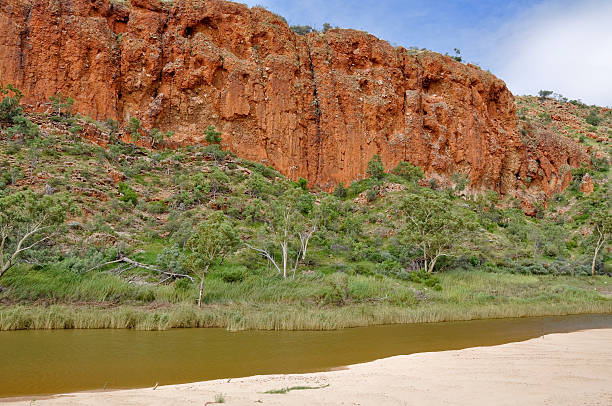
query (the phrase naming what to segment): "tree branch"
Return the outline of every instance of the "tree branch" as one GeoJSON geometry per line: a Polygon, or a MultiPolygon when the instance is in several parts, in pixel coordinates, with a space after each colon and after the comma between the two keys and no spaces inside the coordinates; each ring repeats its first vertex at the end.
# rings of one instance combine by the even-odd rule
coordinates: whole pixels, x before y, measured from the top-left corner
{"type": "Polygon", "coordinates": [[[146,264],[140,263],[129,258],[124,256],[116,260],[107,262],[99,265],[88,270],[88,272],[97,268],[116,263],[124,262],[132,266],[149,270],[168,276],[172,278],[186,278],[193,282],[195,281],[191,276],[184,274],[175,273],[161,270],[152,266],[146,264]]]}
{"type": "Polygon", "coordinates": [[[247,243],[244,244],[249,248],[262,254],[273,264],[279,273],[279,274],[283,274],[280,268],[274,259],[267,250],[261,249],[253,246],[247,243]]]}

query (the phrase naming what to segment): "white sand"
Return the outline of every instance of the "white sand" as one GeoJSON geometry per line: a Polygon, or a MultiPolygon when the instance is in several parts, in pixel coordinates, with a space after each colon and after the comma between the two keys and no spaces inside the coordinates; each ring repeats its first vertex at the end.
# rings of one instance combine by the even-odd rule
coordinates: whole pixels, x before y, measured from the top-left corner
{"type": "Polygon", "coordinates": [[[399,356],[351,366],[346,369],[328,372],[293,375],[274,375],[166,386],[155,388],[102,392],[89,392],[60,395],[33,402],[22,400],[9,404],[38,405],[212,405],[216,394],[223,394],[227,405],[357,405],[510,405],[514,406],[531,405],[612,405],[612,328],[563,334],[552,334],[528,341],[489,347],[479,347],[462,350],[399,356]],[[263,394],[268,390],[296,386],[319,386],[330,385],[324,388],[308,390],[295,390],[285,394],[263,394]]]}

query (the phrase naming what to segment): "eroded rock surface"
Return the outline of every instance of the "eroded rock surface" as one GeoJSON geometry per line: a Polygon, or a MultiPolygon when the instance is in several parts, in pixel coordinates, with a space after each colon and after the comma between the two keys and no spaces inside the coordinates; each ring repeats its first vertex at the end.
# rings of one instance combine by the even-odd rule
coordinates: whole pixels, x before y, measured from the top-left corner
{"type": "Polygon", "coordinates": [[[173,130],[175,143],[204,143],[203,129],[211,123],[223,132],[223,145],[242,157],[266,163],[294,179],[302,177],[327,190],[340,180],[346,183],[365,176],[368,159],[379,153],[388,169],[404,159],[422,167],[430,177],[445,179],[455,172],[467,175],[474,191],[490,189],[519,196],[554,193],[568,184],[566,166],[578,166],[584,157],[576,146],[547,141],[538,146],[526,145],[517,130],[514,98],[503,81],[475,66],[463,64],[436,53],[395,48],[369,34],[352,30],[333,30],[301,36],[295,34],[281,18],[265,10],[224,1],[178,0],[171,4],[156,0],[131,0],[131,4],[101,0],[4,0],[0,5],[0,82],[18,85],[34,109],[45,110],[48,97],[58,92],[74,97],[77,111],[97,119],[115,118],[123,124],[136,115],[147,129],[173,130]]]}

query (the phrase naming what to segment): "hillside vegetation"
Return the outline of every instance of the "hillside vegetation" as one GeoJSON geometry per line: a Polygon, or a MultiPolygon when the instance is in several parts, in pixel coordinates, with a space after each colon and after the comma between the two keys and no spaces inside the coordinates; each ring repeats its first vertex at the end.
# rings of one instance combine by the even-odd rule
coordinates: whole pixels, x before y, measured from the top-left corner
{"type": "Polygon", "coordinates": [[[2,263],[11,265],[0,275],[0,329],[46,328],[131,327],[149,329],[194,326],[277,329],[325,329],[382,323],[412,322],[612,311],[612,260],[609,243],[610,205],[609,137],[612,120],[610,110],[528,97],[517,99],[519,122],[553,129],[588,145],[593,156],[593,165],[573,170],[573,180],[565,192],[540,203],[534,217],[525,216],[517,199],[492,193],[472,196],[466,179],[456,177],[453,188],[441,188],[408,162],[386,174],[377,155],[370,162],[367,179],[347,185],[338,185],[333,193],[307,189],[307,180],[291,181],[269,167],[236,157],[220,148],[220,135],[212,126],[202,130],[210,145],[168,149],[160,132],[142,130],[136,119],[126,128],[72,114],[70,98],[56,96],[47,114],[28,114],[18,105],[19,93],[7,88],[0,109],[2,132],[0,141],[0,225],[3,234],[2,263]],[[554,109],[562,110],[565,122],[552,119],[554,109]],[[582,187],[585,176],[592,178],[592,191],[582,187]],[[105,148],[90,142],[102,139],[111,141],[105,148]],[[598,118],[597,125],[582,123],[595,114],[598,118]],[[580,123],[580,128],[567,128],[566,121],[580,123]],[[32,232],[19,251],[19,239],[32,232]],[[155,150],[136,146],[154,144],[155,150]]]}

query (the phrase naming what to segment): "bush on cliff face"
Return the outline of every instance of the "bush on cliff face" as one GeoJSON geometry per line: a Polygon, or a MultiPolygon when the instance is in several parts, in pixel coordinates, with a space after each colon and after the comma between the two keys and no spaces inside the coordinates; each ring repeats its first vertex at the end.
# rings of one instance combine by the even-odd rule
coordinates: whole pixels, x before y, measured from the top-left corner
{"type": "Polygon", "coordinates": [[[0,88],[0,95],[2,99],[0,102],[0,131],[12,137],[22,135],[29,139],[40,135],[39,127],[23,115],[23,109],[20,104],[20,100],[23,95],[21,91],[10,84],[0,88]]]}
{"type": "Polygon", "coordinates": [[[204,131],[205,138],[206,142],[210,145],[216,144],[220,144],[222,140],[221,136],[221,132],[217,131],[214,125],[209,125],[204,131]]]}
{"type": "Polygon", "coordinates": [[[304,35],[308,34],[312,32],[316,32],[316,31],[313,27],[306,25],[294,25],[289,28],[294,32],[299,35],[304,35]]]}
{"type": "Polygon", "coordinates": [[[141,128],[141,123],[139,119],[135,117],[131,117],[128,123],[127,130],[129,134],[130,134],[133,142],[136,142],[140,140],[141,136],[140,132],[141,128]]]}
{"type": "Polygon", "coordinates": [[[339,182],[336,186],[334,190],[334,196],[339,197],[337,198],[343,199],[347,197],[347,190],[345,187],[343,182],[339,182]]]}
{"type": "Polygon", "coordinates": [[[375,154],[368,163],[367,172],[368,176],[372,177],[376,179],[380,179],[384,178],[385,173],[384,172],[384,166],[381,158],[379,155],[375,154]]]}
{"type": "Polygon", "coordinates": [[[376,200],[378,196],[378,193],[376,188],[374,187],[369,189],[366,192],[366,198],[368,202],[372,202],[376,200]]]}
{"type": "Polygon", "coordinates": [[[121,195],[120,200],[124,202],[128,202],[135,206],[136,205],[138,200],[138,196],[134,189],[133,190],[130,186],[123,182],[119,182],[118,186],[118,190],[121,195]]]}
{"type": "Polygon", "coordinates": [[[553,91],[549,90],[540,90],[538,93],[538,95],[541,101],[548,99],[553,93],[553,91]]]}
{"type": "Polygon", "coordinates": [[[601,119],[593,109],[585,119],[586,122],[591,125],[595,126],[595,127],[599,125],[602,120],[601,119]]]}
{"type": "Polygon", "coordinates": [[[408,162],[403,161],[398,164],[391,172],[391,173],[404,179],[410,182],[417,182],[425,176],[422,169],[408,162]]]}
{"type": "Polygon", "coordinates": [[[65,116],[70,115],[72,111],[72,107],[75,101],[75,100],[68,96],[65,96],[60,92],[50,97],[50,101],[54,112],[57,116],[65,116]]]}
{"type": "Polygon", "coordinates": [[[159,145],[163,145],[166,139],[169,139],[174,134],[172,131],[168,131],[164,133],[157,128],[154,128],[150,131],[149,136],[151,144],[151,147],[155,148],[154,147],[159,145]]]}
{"type": "Polygon", "coordinates": [[[20,100],[23,95],[21,91],[9,84],[9,85],[0,88],[0,95],[3,97],[0,103],[0,123],[7,124],[15,124],[14,119],[23,115],[23,109],[20,105],[20,100]]]}

